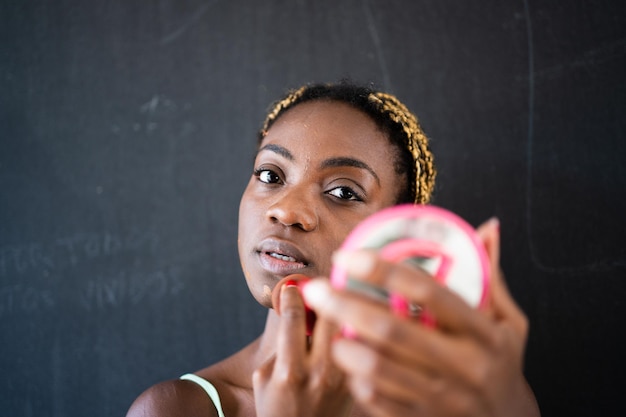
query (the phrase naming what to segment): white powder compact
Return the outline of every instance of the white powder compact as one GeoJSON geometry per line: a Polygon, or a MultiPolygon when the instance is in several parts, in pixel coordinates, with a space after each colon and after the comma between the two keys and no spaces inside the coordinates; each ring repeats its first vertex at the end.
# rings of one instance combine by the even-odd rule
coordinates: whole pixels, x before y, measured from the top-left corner
{"type": "MultiPolygon", "coordinates": [[[[384,259],[394,262],[404,262],[427,271],[440,284],[455,292],[471,306],[477,308],[483,307],[486,301],[489,285],[489,261],[483,244],[472,227],[457,215],[445,209],[430,205],[413,205],[406,204],[388,208],[374,214],[363,221],[348,235],[341,248],[346,250],[365,249],[376,249],[384,259]]],[[[435,319],[429,313],[401,295],[387,292],[379,283],[363,282],[349,277],[343,269],[335,265],[331,273],[331,283],[336,287],[358,291],[387,303],[394,312],[402,316],[415,316],[427,324],[435,325],[435,319]]]]}

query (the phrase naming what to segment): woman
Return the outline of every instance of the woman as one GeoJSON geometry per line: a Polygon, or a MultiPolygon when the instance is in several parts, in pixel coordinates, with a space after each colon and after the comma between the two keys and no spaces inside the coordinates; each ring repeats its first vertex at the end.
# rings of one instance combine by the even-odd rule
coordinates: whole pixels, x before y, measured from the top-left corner
{"type": "Polygon", "coordinates": [[[345,84],[306,86],[285,96],[269,114],[260,133],[254,171],[241,200],[239,218],[239,256],[251,294],[269,310],[264,332],[257,340],[225,360],[177,380],[160,383],[148,389],[133,404],[127,416],[432,416],[447,415],[506,416],[538,415],[538,408],[521,372],[527,329],[527,320],[506,291],[498,269],[499,241],[497,220],[489,221],[478,229],[488,251],[494,278],[487,312],[473,310],[458,297],[415,268],[387,263],[368,252],[334,253],[354,226],[371,214],[397,203],[428,203],[433,189],[435,172],[427,140],[416,119],[395,97],[362,87],[345,84]],[[351,276],[372,279],[429,309],[438,319],[436,330],[396,317],[384,307],[356,294],[331,289],[327,280],[333,260],[347,269],[351,276]],[[318,318],[312,335],[307,338],[304,301],[316,311],[318,318]],[[294,282],[284,283],[283,277],[296,273],[316,278],[299,290],[294,282]],[[341,338],[337,329],[347,322],[359,337],[341,338]],[[272,291],[280,307],[280,314],[273,308],[272,291]]]}

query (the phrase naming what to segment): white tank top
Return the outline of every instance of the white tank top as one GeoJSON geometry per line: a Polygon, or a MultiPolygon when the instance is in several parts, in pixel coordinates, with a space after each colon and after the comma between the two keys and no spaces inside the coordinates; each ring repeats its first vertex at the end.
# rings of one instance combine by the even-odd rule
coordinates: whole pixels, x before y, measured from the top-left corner
{"type": "Polygon", "coordinates": [[[208,395],[212,401],[217,410],[219,417],[225,417],[222,408],[220,399],[217,391],[215,387],[211,383],[200,377],[194,374],[189,373],[180,377],[181,380],[188,380],[194,382],[200,386],[208,395]]]}

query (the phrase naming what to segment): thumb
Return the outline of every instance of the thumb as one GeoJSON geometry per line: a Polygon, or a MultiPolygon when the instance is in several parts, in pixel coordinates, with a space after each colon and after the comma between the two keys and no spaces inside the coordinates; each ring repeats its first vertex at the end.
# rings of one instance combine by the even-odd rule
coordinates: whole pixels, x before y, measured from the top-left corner
{"type": "Polygon", "coordinates": [[[525,339],[528,331],[528,323],[526,317],[512,297],[506,285],[500,265],[500,224],[498,219],[494,217],[490,219],[477,228],[477,234],[482,241],[490,261],[490,277],[489,300],[488,307],[489,311],[497,321],[508,321],[514,328],[516,333],[521,337],[525,339]]]}

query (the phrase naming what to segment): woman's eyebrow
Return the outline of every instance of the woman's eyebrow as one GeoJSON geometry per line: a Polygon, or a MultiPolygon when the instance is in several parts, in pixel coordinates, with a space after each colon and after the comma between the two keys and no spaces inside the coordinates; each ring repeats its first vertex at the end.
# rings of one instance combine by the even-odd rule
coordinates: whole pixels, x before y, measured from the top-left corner
{"type": "Polygon", "coordinates": [[[273,144],[267,144],[259,149],[257,153],[259,153],[262,151],[266,150],[271,151],[278,154],[291,161],[295,160],[293,156],[289,150],[279,145],[273,144]]]}
{"type": "Polygon", "coordinates": [[[344,166],[353,167],[364,169],[371,173],[371,174],[376,180],[380,185],[380,180],[378,176],[375,172],[369,165],[364,162],[360,160],[348,157],[337,157],[324,160],[320,165],[320,169],[328,168],[333,167],[340,167],[344,166]]]}

